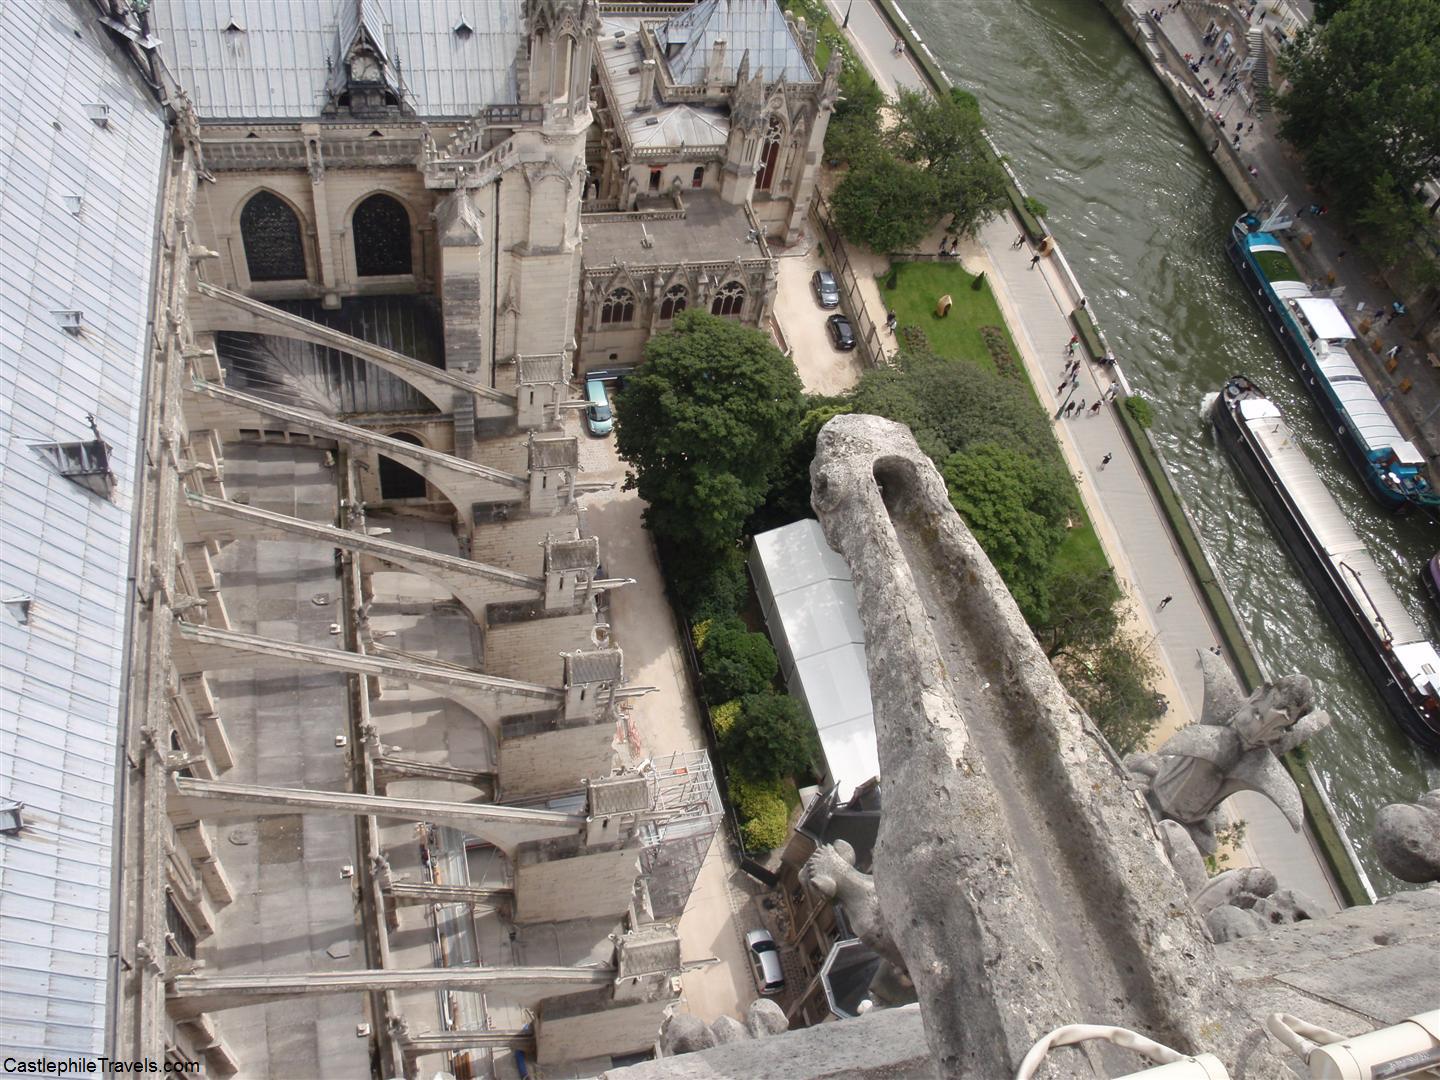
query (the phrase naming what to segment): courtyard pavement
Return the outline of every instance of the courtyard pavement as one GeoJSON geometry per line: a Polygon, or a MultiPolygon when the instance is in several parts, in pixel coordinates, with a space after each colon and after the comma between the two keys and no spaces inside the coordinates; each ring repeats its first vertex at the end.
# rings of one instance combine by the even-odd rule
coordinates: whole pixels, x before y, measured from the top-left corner
{"type": "MultiPolygon", "coordinates": [[[[644,505],[637,492],[621,490],[626,468],[616,455],[614,437],[596,438],[579,429],[584,480],[614,480],[616,488],[584,497],[586,528],[600,539],[606,576],[636,578],[636,583],[611,593],[610,608],[614,639],[623,652],[627,683],[659,689],[635,701],[630,715],[639,740],[639,756],[661,760],[673,752],[707,748],[706,738],[694,695],[690,689],[679,635],[681,631],[667,600],[654,546],[642,520],[644,505]]],[[[745,953],[743,933],[762,925],[753,900],[763,889],[739,870],[739,859],[724,825],[721,821],[679,926],[684,963],[718,960],[684,973],[682,1008],[708,1022],[727,1014],[741,1020],[757,992],[745,953]]],[[[580,428],[578,415],[570,422],[580,428]]]]}

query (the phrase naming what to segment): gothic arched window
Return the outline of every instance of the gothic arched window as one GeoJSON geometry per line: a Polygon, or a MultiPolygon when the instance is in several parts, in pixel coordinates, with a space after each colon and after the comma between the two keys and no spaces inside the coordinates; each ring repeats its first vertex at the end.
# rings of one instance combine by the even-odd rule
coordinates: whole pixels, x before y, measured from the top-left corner
{"type": "Polygon", "coordinates": [[[403,205],[391,196],[377,193],[367,198],[356,207],[352,217],[352,229],[357,275],[364,276],[403,275],[412,273],[411,225],[409,215],[403,205]]]}
{"type": "Polygon", "coordinates": [[[778,165],[778,158],[784,133],[779,117],[771,116],[760,156],[760,171],[756,184],[757,189],[768,191],[777,177],[778,165]]]}
{"type": "Polygon", "coordinates": [[[255,282],[303,279],[307,276],[300,223],[295,211],[279,197],[268,191],[260,191],[247,202],[241,211],[240,226],[249,277],[255,282]]]}
{"type": "Polygon", "coordinates": [[[628,324],[633,320],[635,309],[634,295],[626,288],[617,288],[607,296],[601,308],[601,324],[628,324]]]}
{"type": "MultiPolygon", "coordinates": [[[[379,456],[379,475],[381,498],[385,500],[396,499],[425,498],[427,494],[427,483],[424,477],[399,461],[387,456],[382,452],[379,456]]],[[[390,434],[390,438],[414,446],[423,447],[422,441],[410,432],[399,431],[390,434]]]]}
{"type": "Polygon", "coordinates": [[[660,315],[660,320],[670,320],[686,309],[688,300],[688,288],[682,284],[676,284],[667,289],[661,302],[660,315]]]}
{"type": "Polygon", "coordinates": [[[718,316],[740,316],[745,300],[746,292],[744,285],[738,281],[730,281],[717,292],[712,303],[711,313],[718,316]]]}

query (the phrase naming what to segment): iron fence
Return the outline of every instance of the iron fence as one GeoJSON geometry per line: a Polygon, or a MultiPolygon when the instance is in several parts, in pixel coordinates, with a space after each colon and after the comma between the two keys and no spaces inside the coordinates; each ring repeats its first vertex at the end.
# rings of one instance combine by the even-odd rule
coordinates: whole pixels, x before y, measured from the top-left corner
{"type": "Polygon", "coordinates": [[[880,332],[867,313],[845,242],[834,225],[828,203],[818,195],[812,204],[812,216],[830,252],[830,258],[841,292],[841,305],[849,319],[855,334],[857,346],[863,350],[867,365],[871,367],[889,366],[892,361],[884,346],[880,332]]]}

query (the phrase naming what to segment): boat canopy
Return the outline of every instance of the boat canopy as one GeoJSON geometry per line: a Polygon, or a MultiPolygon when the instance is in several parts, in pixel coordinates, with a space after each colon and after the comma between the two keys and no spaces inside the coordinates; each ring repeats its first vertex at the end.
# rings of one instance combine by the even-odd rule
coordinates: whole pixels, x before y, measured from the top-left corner
{"type": "Polygon", "coordinates": [[[1349,354],[1338,349],[1314,349],[1316,365],[1349,419],[1351,425],[1364,447],[1371,453],[1391,451],[1400,464],[1419,466],[1424,464],[1425,458],[1400,432],[1383,404],[1378,400],[1369,384],[1349,354]]]}
{"type": "Polygon", "coordinates": [[[1396,658],[1416,688],[1423,693],[1433,693],[1440,694],[1440,654],[1433,643],[1427,640],[1420,640],[1395,645],[1393,650],[1396,658]]]}
{"type": "Polygon", "coordinates": [[[1325,340],[1346,340],[1355,339],[1356,335],[1343,314],[1333,300],[1327,298],[1303,297],[1294,301],[1318,337],[1325,340]]]}
{"type": "Polygon", "coordinates": [[[1279,419],[1281,414],[1276,406],[1266,398],[1248,397],[1242,399],[1237,403],[1242,418],[1247,421],[1260,420],[1271,418],[1279,419]]]}

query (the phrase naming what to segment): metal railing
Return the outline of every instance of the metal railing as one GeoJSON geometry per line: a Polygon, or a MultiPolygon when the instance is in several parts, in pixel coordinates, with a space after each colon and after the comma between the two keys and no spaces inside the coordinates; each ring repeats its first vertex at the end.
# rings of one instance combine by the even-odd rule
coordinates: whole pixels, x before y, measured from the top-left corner
{"type": "Polygon", "coordinates": [[[892,360],[884,347],[880,333],[866,311],[858,280],[853,269],[846,245],[834,224],[828,204],[822,197],[817,195],[812,205],[812,217],[829,250],[831,263],[841,292],[841,305],[850,320],[858,347],[863,350],[867,365],[872,368],[891,365],[892,360]]]}

